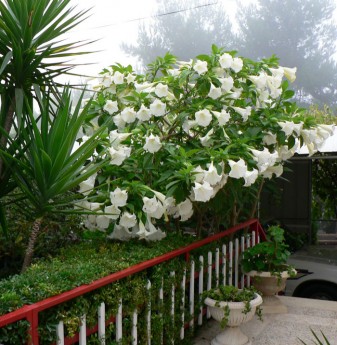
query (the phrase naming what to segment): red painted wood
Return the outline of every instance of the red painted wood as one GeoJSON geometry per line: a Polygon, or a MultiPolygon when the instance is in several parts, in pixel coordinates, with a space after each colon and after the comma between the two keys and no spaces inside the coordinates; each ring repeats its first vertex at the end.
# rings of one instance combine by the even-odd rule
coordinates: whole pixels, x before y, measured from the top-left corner
{"type": "Polygon", "coordinates": [[[2,327],[22,319],[27,319],[31,324],[31,329],[30,333],[32,337],[32,345],[38,345],[38,335],[37,331],[38,323],[38,313],[44,310],[65,302],[89,292],[100,288],[104,286],[151,267],[185,254],[187,260],[189,259],[190,253],[193,250],[215,241],[233,234],[238,231],[249,227],[250,229],[255,231],[260,234],[261,239],[265,241],[265,234],[262,227],[257,219],[252,219],[234,226],[220,233],[213,235],[184,247],[174,250],[170,252],[154,258],[140,263],[97,280],[87,285],[83,285],[58,295],[51,297],[28,306],[27,305],[17,310],[4,315],[0,317],[0,327],[2,327]]]}

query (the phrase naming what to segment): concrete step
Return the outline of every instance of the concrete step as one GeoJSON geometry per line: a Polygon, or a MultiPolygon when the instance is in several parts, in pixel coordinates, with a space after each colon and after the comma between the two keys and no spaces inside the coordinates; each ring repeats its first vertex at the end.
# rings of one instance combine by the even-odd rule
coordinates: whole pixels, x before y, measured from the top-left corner
{"type": "MultiPolygon", "coordinates": [[[[322,337],[320,332],[322,331],[328,339],[331,345],[337,345],[337,302],[290,297],[279,296],[281,302],[287,307],[288,311],[282,314],[264,314],[262,323],[257,317],[247,323],[241,326],[241,330],[251,339],[251,345],[298,345],[302,344],[299,339],[301,339],[308,344],[314,344],[314,339],[310,329],[314,330],[321,339],[322,337]]],[[[219,325],[215,320],[210,320],[202,327],[192,345],[210,345],[212,340],[221,330],[219,325]]]]}

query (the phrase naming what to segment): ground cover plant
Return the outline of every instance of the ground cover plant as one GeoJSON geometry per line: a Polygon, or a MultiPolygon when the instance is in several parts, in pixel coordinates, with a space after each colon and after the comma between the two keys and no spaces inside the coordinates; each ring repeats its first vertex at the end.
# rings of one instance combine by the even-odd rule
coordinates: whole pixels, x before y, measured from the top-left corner
{"type": "MultiPolygon", "coordinates": [[[[195,237],[170,233],[161,243],[143,242],[135,239],[126,243],[108,242],[98,233],[94,235],[90,233],[86,242],[68,247],[63,249],[59,255],[52,258],[36,262],[24,273],[0,281],[0,316],[17,309],[24,305],[34,303],[77,287],[144,261],[184,246],[195,241],[195,237]]],[[[158,290],[162,283],[162,276],[166,277],[164,281],[164,296],[169,296],[173,284],[177,285],[175,292],[177,300],[181,299],[184,292],[180,289],[184,265],[186,265],[185,257],[183,256],[168,262],[114,283],[57,306],[39,314],[39,332],[41,344],[49,344],[57,339],[55,328],[59,320],[64,321],[66,336],[72,336],[79,331],[80,318],[85,312],[89,328],[97,324],[97,308],[103,300],[106,305],[106,315],[107,319],[116,314],[120,297],[123,299],[123,313],[130,316],[125,318],[123,325],[124,332],[129,335],[122,338],[125,344],[130,343],[130,328],[132,323],[128,322],[135,308],[139,311],[139,320],[146,319],[142,313],[146,313],[146,306],[151,301],[152,309],[158,311],[152,316],[153,342],[159,342],[160,332],[155,331],[156,327],[164,327],[168,339],[179,339],[181,323],[178,316],[172,324],[170,305],[170,298],[165,298],[163,303],[158,300],[158,290]],[[146,286],[150,278],[152,286],[151,294],[147,292],[146,286]],[[176,272],[174,277],[170,276],[171,270],[176,272]],[[162,319],[159,315],[160,311],[166,317],[162,319]]],[[[15,344],[24,343],[28,324],[24,322],[19,322],[0,329],[0,342],[6,344],[15,344]]],[[[198,258],[221,244],[214,243],[192,252],[191,258],[198,258]]],[[[114,345],[116,327],[112,323],[107,329],[107,339],[114,345]]],[[[140,322],[138,332],[140,338],[146,339],[146,324],[140,322]]],[[[97,335],[88,338],[88,344],[94,344],[98,343],[97,335]]],[[[195,305],[195,313],[199,312],[200,306],[197,299],[195,305]]],[[[185,322],[189,320],[189,310],[185,311],[185,322]]],[[[177,316],[181,312],[179,303],[176,304],[177,316]]],[[[225,238],[221,243],[227,243],[225,238]]]]}

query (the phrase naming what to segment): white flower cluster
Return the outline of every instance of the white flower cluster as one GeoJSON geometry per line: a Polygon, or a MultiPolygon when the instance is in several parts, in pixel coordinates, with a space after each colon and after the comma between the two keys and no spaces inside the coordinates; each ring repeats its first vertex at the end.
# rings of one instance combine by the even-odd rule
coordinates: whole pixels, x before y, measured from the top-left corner
{"type": "MultiPolygon", "coordinates": [[[[107,183],[113,189],[105,203],[88,202],[83,207],[92,211],[97,210],[97,214],[87,216],[86,226],[107,229],[113,222],[114,228],[110,238],[125,240],[134,237],[149,240],[159,240],[166,235],[157,225],[171,218],[186,221],[194,215],[194,203],[207,203],[232,181],[242,180],[242,187],[251,187],[258,179],[278,177],[283,173],[283,162],[293,156],[302,142],[307,146],[311,154],[317,151],[321,145],[333,132],[332,126],[322,125],[315,126],[309,125],[296,112],[296,107],[290,112],[282,103],[285,77],[291,82],[295,80],[296,69],[277,66],[274,62],[254,65],[249,61],[221,51],[210,58],[192,60],[166,64],[161,77],[154,76],[150,82],[142,75],[137,75],[128,68],[112,67],[111,71],[100,75],[94,88],[97,92],[97,101],[94,105],[98,111],[97,116],[111,120],[106,140],[101,144],[109,158],[109,168],[112,172],[107,183]],[[137,181],[142,187],[134,190],[131,181],[137,181]],[[122,181],[128,187],[120,189],[117,181],[122,181]]],[[[95,195],[103,186],[102,179],[93,176],[80,185],[80,193],[95,200],[95,195]]]]}

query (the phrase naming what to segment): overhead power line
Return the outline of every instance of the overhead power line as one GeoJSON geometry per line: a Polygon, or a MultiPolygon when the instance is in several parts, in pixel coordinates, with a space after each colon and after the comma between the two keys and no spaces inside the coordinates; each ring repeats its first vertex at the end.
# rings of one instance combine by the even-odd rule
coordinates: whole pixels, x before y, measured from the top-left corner
{"type": "Polygon", "coordinates": [[[201,8],[206,7],[212,6],[218,4],[218,0],[217,1],[210,3],[205,4],[187,8],[185,9],[177,10],[164,13],[161,13],[149,16],[141,17],[128,20],[116,23],[113,23],[96,27],[94,28],[101,28],[115,26],[128,23],[133,22],[144,20],[152,18],[157,18],[161,17],[180,13],[201,8]]]}

